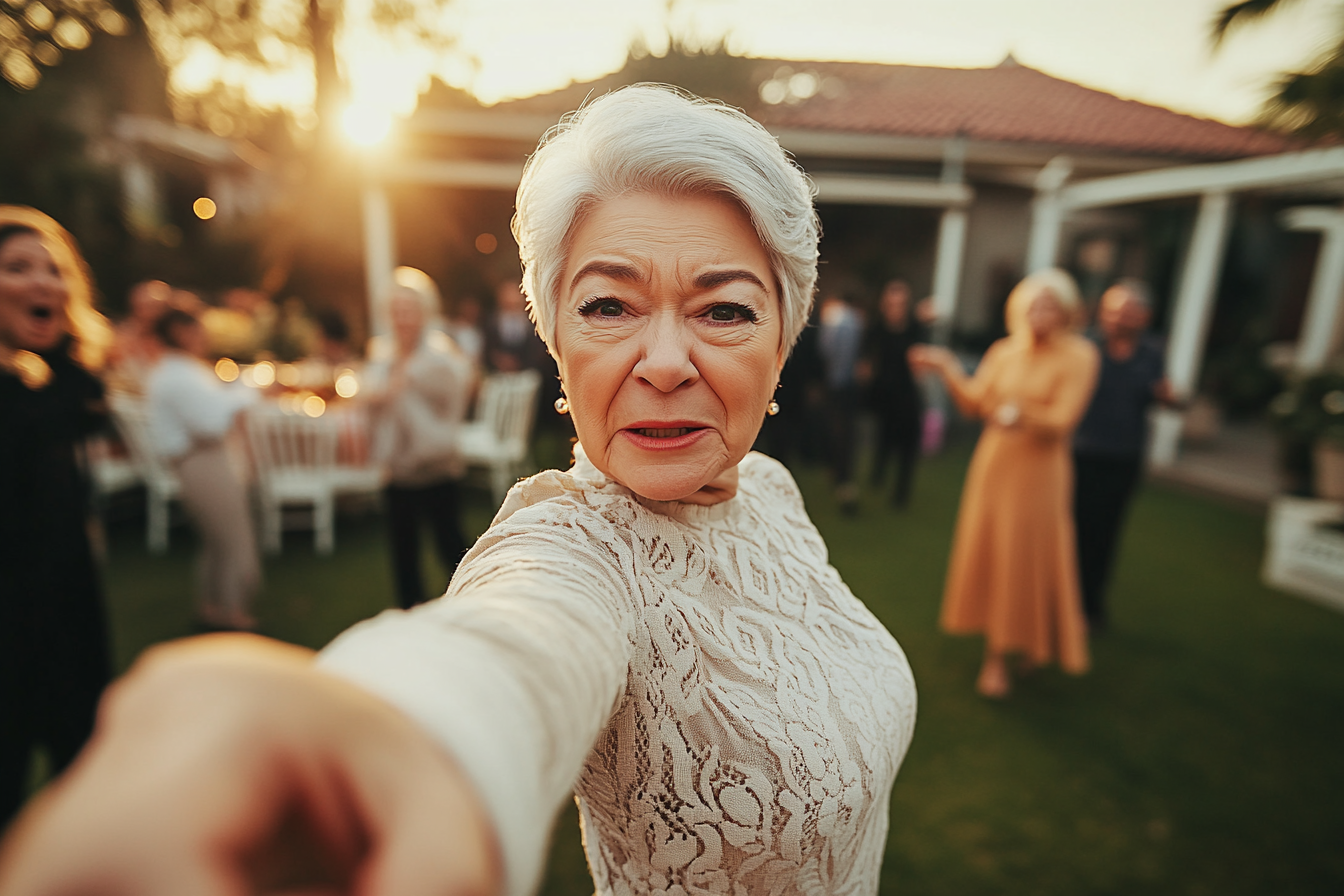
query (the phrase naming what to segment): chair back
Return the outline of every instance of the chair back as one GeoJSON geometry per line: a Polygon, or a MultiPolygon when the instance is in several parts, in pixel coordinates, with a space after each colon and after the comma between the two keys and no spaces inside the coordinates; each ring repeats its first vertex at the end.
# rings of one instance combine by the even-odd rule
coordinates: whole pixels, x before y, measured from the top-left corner
{"type": "Polygon", "coordinates": [[[133,462],[150,488],[165,494],[175,493],[177,489],[177,478],[165,460],[155,449],[151,438],[148,408],[143,399],[124,393],[111,393],[109,397],[109,408],[114,425],[122,439],[133,462]]]}
{"type": "Polygon", "coordinates": [[[499,445],[506,453],[520,458],[526,453],[535,415],[536,398],[541,384],[541,374],[533,370],[525,370],[520,372],[491,374],[484,379],[478,401],[477,420],[488,425],[499,445]]]}
{"type": "Polygon", "coordinates": [[[258,478],[263,486],[276,476],[310,475],[325,475],[335,468],[339,433],[336,421],[325,416],[316,418],[294,414],[287,414],[274,407],[260,406],[249,411],[246,420],[247,435],[258,478]]]}

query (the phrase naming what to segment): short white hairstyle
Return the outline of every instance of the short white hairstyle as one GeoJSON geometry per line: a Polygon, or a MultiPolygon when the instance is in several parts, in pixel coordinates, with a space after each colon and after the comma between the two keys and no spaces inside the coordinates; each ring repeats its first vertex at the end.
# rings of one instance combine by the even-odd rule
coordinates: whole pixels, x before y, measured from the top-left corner
{"type": "Polygon", "coordinates": [[[1027,333],[1025,321],[1029,303],[1041,290],[1049,293],[1061,308],[1070,327],[1075,327],[1080,323],[1081,307],[1080,293],[1073,277],[1065,270],[1058,268],[1044,268],[1031,273],[1016,285],[1010,294],[1005,307],[1006,326],[1009,334],[1027,333]]]}
{"type": "Polygon", "coordinates": [[[669,85],[639,84],[604,95],[563,118],[544,138],[525,166],[512,225],[523,267],[522,285],[537,332],[553,350],[561,279],[574,232],[587,211],[597,203],[630,193],[646,192],[673,195],[718,194],[736,203],[746,212],[768,257],[780,296],[784,347],[791,347],[809,320],[816,278],[820,226],[813,204],[814,186],[765,128],[738,109],[691,95],[669,85]]]}
{"type": "Polygon", "coordinates": [[[434,318],[442,313],[442,303],[440,293],[433,279],[423,271],[409,266],[400,266],[394,270],[392,285],[385,298],[387,305],[395,298],[403,296],[418,300],[427,318],[434,318]]]}

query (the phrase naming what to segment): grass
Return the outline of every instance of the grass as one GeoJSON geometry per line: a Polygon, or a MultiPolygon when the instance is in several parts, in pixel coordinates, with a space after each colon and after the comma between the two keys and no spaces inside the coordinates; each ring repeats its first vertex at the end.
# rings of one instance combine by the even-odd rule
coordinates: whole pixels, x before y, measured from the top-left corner
{"type": "MultiPolygon", "coordinates": [[[[820,470],[803,469],[797,478],[844,579],[901,640],[914,669],[921,699],[915,739],[893,792],[891,832],[882,874],[882,893],[923,894],[1293,894],[1344,893],[1344,616],[1265,589],[1259,582],[1263,517],[1150,485],[1137,499],[1112,589],[1113,629],[1094,643],[1094,671],[1077,679],[1047,669],[1023,681],[1003,704],[980,700],[972,690],[981,647],[977,639],[945,637],[935,627],[942,581],[968,448],[963,445],[923,464],[911,508],[898,513],[872,492],[855,519],[840,515],[820,470]]],[[[315,557],[307,535],[287,535],[284,556],[266,561],[266,589],[257,609],[267,634],[317,647],[349,624],[392,604],[390,576],[377,515],[341,520],[335,557],[315,557]]],[[[146,556],[142,530],[128,523],[113,526],[107,575],[118,661],[123,667],[147,644],[190,632],[190,534],[178,529],[167,557],[146,556]]],[[[592,894],[571,806],[558,822],[545,894],[592,894]]],[[[473,534],[486,526],[493,508],[476,492],[465,514],[473,534]]]]}

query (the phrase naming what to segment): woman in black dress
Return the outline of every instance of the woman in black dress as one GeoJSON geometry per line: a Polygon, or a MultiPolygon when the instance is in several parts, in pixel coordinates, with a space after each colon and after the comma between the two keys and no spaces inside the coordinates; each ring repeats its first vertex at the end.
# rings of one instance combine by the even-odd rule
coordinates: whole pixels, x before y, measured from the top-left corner
{"type": "Polygon", "coordinates": [[[906,357],[910,347],[926,340],[926,329],[917,309],[911,309],[909,286],[902,280],[892,280],[885,285],[880,302],[878,320],[871,324],[866,334],[863,355],[869,379],[869,401],[878,423],[878,439],[873,461],[872,484],[875,490],[882,486],[889,462],[894,456],[897,469],[896,482],[891,500],[894,506],[903,507],[908,503],[921,443],[924,406],[920,390],[906,357]]]}
{"type": "Polygon", "coordinates": [[[44,747],[54,773],[68,765],[91,733],[97,701],[110,675],[108,639],[98,570],[89,544],[89,481],[81,460],[84,439],[107,424],[102,385],[97,375],[112,333],[104,318],[93,308],[88,273],[70,235],[48,216],[28,208],[0,205],[0,720],[0,827],[8,823],[23,803],[33,749],[44,747]]]}

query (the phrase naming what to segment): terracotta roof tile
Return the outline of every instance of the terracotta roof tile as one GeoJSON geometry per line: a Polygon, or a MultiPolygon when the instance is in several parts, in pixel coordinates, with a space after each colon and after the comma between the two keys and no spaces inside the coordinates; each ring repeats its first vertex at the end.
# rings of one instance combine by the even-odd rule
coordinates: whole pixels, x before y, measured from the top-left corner
{"type": "MultiPolygon", "coordinates": [[[[1054,77],[1010,61],[994,68],[960,69],[884,64],[759,60],[763,81],[782,67],[819,75],[823,91],[796,104],[759,104],[746,110],[769,127],[945,139],[960,134],[971,140],[1057,146],[1085,151],[1214,160],[1282,152],[1301,147],[1295,140],[1254,128],[1238,127],[1119,97],[1054,77]]],[[[619,73],[596,81],[501,106],[536,111],[566,111],[590,93],[599,93],[620,84],[619,73]]]]}

